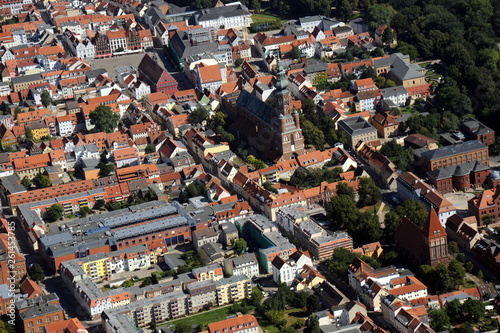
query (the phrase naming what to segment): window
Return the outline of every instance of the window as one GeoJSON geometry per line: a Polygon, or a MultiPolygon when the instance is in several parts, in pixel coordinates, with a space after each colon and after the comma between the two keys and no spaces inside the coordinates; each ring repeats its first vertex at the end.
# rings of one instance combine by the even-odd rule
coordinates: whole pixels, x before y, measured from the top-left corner
{"type": "Polygon", "coordinates": [[[37,322],[38,325],[41,325],[42,323],[42,319],[38,319],[37,322]]]}

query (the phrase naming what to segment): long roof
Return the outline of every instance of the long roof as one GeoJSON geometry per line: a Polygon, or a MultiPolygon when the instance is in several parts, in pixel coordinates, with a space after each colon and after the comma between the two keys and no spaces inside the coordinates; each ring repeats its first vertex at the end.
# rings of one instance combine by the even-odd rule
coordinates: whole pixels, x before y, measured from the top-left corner
{"type": "Polygon", "coordinates": [[[474,140],[448,146],[445,146],[434,150],[430,150],[422,153],[422,157],[423,157],[429,160],[434,160],[462,154],[482,149],[487,148],[487,146],[481,142],[477,140],[474,140]]]}

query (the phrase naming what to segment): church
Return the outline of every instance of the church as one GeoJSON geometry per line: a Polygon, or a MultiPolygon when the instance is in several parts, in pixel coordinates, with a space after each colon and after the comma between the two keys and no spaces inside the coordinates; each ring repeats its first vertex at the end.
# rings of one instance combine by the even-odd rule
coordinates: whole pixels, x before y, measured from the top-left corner
{"type": "Polygon", "coordinates": [[[275,163],[291,159],[294,154],[300,155],[304,153],[304,140],[300,126],[300,121],[299,112],[293,109],[291,102],[291,97],[285,72],[280,61],[277,68],[277,78],[273,95],[275,102],[275,107],[268,104],[246,90],[242,90],[234,103],[227,102],[223,103],[227,111],[236,121],[232,127],[231,131],[235,133],[236,137],[247,142],[251,147],[250,153],[254,153],[261,159],[271,161],[275,163]]]}
{"type": "Polygon", "coordinates": [[[398,228],[395,236],[396,240],[396,248],[398,253],[402,259],[406,259],[410,264],[416,267],[423,265],[430,265],[434,267],[440,263],[447,264],[449,259],[448,256],[448,250],[447,235],[445,230],[441,224],[438,216],[434,208],[431,208],[426,222],[423,229],[422,229],[409,219],[404,217],[398,228]]]}

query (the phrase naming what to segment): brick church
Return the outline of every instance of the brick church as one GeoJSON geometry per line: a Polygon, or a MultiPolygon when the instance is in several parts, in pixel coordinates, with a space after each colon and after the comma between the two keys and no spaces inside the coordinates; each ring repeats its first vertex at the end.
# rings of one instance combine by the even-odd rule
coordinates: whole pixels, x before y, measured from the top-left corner
{"type": "Polygon", "coordinates": [[[448,250],[447,235],[445,230],[441,224],[435,209],[431,208],[426,222],[423,229],[422,229],[409,219],[405,217],[399,226],[395,236],[396,248],[401,258],[405,259],[412,265],[416,267],[423,265],[430,265],[434,267],[440,263],[447,264],[449,259],[448,256],[448,250]]]}
{"type": "Polygon", "coordinates": [[[304,140],[300,126],[299,113],[292,107],[290,91],[288,89],[288,81],[284,70],[280,62],[277,68],[277,78],[273,97],[276,102],[274,107],[264,102],[254,95],[243,89],[237,99],[235,104],[231,106],[227,105],[229,111],[237,120],[232,129],[240,139],[246,140],[258,156],[262,159],[277,162],[291,159],[295,153],[299,155],[304,154],[304,140]]]}

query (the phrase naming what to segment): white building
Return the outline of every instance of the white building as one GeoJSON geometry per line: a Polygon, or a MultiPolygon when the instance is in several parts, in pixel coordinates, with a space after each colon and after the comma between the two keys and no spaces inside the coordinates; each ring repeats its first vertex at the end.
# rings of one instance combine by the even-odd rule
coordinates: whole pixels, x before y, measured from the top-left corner
{"type": "Polygon", "coordinates": [[[291,285],[295,277],[296,268],[290,263],[278,256],[272,261],[272,266],[273,280],[279,285],[283,283],[287,285],[291,285]]]}
{"type": "Polygon", "coordinates": [[[64,115],[66,116],[61,116],[57,117],[57,121],[58,131],[59,136],[64,137],[70,136],[73,133],[74,129],[73,122],[72,119],[74,118],[69,115],[64,115]]]}
{"type": "Polygon", "coordinates": [[[243,255],[229,260],[224,261],[224,270],[226,274],[238,276],[239,275],[245,275],[251,278],[259,275],[259,271],[258,262],[255,256],[255,254],[251,253],[247,253],[243,255]]]}
{"type": "Polygon", "coordinates": [[[403,86],[395,86],[397,87],[393,87],[381,89],[382,97],[383,100],[388,100],[392,101],[395,105],[404,106],[408,97],[408,94],[406,90],[403,86]]]}
{"type": "Polygon", "coordinates": [[[278,284],[285,283],[288,285],[291,285],[294,279],[297,277],[304,267],[306,265],[313,267],[312,259],[300,251],[294,253],[286,260],[278,256],[272,261],[273,280],[278,284]]]}
{"type": "Polygon", "coordinates": [[[252,22],[250,13],[247,7],[239,2],[233,2],[221,7],[210,8],[198,10],[195,14],[195,24],[205,27],[213,27],[218,29],[241,28],[249,27],[252,22]]]}

